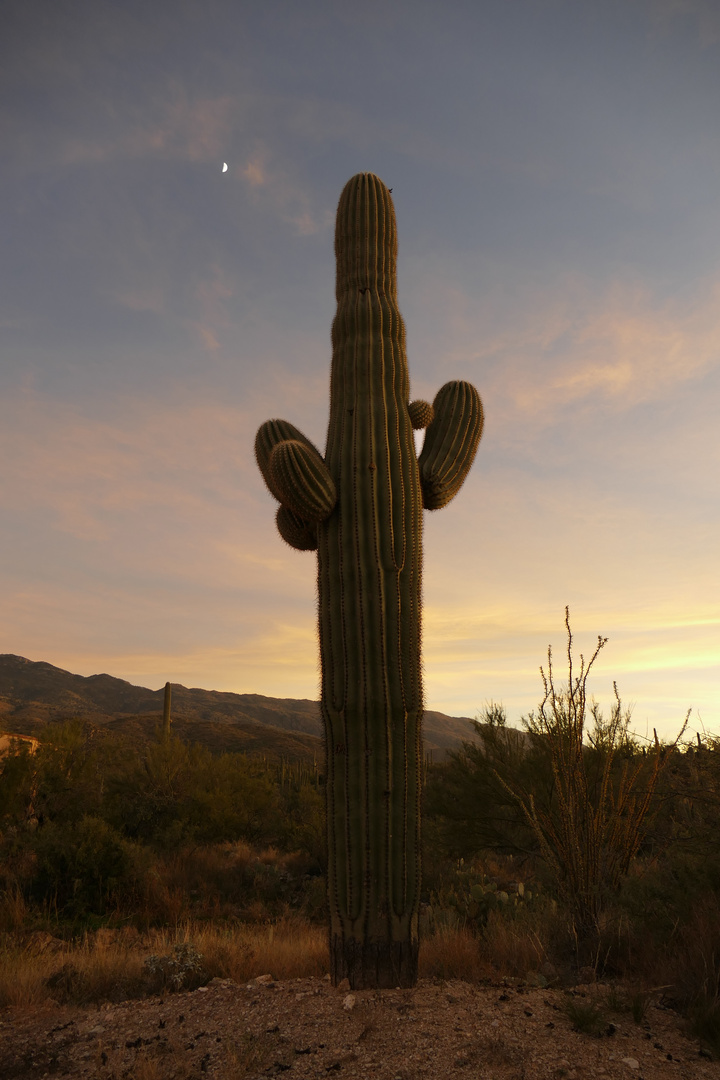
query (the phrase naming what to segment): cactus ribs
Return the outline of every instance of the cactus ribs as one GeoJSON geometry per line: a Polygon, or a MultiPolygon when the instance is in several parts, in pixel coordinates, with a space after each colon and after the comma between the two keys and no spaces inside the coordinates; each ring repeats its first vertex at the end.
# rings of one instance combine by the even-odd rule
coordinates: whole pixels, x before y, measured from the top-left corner
{"type": "Polygon", "coordinates": [[[421,629],[422,509],[441,509],[457,494],[472,464],[482,432],[483,412],[478,392],[468,382],[452,381],[440,388],[433,403],[410,400],[404,324],[397,305],[395,210],[388,190],[375,174],[361,173],[347,182],[339,201],[335,236],[337,312],[333,324],[329,424],[325,458],[300,431],[284,420],[263,423],[256,437],[256,458],[268,488],[280,504],[276,521],[281,537],[297,550],[318,550],[319,631],[322,675],[321,705],[326,739],[331,972],[335,985],[346,977],[353,989],[415,985],[417,978],[420,862],[421,726],[422,722],[421,629]],[[423,451],[417,459],[412,429],[426,428],[423,451]]]}

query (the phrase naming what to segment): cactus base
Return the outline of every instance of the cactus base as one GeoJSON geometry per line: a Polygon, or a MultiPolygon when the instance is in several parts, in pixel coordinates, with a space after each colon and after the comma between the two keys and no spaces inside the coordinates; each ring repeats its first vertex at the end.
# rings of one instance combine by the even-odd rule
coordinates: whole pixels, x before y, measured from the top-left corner
{"type": "Polygon", "coordinates": [[[346,977],[352,990],[398,988],[408,988],[416,985],[418,972],[418,940],[382,942],[364,942],[352,939],[344,939],[339,935],[330,935],[330,971],[332,984],[336,986],[346,977]]]}

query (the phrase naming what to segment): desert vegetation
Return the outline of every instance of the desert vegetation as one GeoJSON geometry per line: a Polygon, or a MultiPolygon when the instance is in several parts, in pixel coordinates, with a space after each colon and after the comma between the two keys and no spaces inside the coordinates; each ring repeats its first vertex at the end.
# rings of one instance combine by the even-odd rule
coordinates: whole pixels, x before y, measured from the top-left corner
{"type": "MultiPolygon", "coordinates": [[[[568,620],[568,683],[559,689],[550,657],[541,704],[519,730],[508,727],[502,706],[489,702],[478,717],[479,741],[465,744],[443,764],[427,764],[423,774],[424,836],[419,976],[483,981],[512,976],[538,986],[599,978],[617,987],[618,998],[640,1007],[651,990],[677,1005],[710,1047],[720,1052],[720,739],[707,735],[645,745],[629,732],[629,716],[617,695],[607,719],[585,688],[592,661],[574,670],[568,620]]],[[[17,742],[0,761],[0,1006],[114,1000],[197,986],[215,976],[244,980],[270,972],[277,978],[323,974],[329,969],[323,772],[310,761],[253,758],[185,743],[161,728],[143,746],[76,720],[51,725],[39,734],[38,746],[17,742]]]]}

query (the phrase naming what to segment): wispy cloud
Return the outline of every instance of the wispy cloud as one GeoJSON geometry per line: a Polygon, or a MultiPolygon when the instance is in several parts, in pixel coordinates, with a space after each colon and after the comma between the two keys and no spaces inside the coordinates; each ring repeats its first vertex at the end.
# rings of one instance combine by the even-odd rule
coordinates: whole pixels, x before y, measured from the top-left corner
{"type": "Polygon", "coordinates": [[[198,318],[189,323],[199,336],[204,348],[213,351],[220,348],[222,331],[226,331],[234,323],[226,304],[235,294],[235,283],[230,273],[214,263],[200,282],[195,286],[195,298],[198,308],[198,318]]]}
{"type": "Polygon", "coordinates": [[[642,0],[647,6],[649,15],[655,34],[664,36],[676,31],[679,21],[690,21],[695,27],[699,43],[703,49],[720,43],[720,11],[714,0],[648,0],[642,0]]]}
{"type": "Polygon", "coordinates": [[[127,160],[160,158],[197,162],[219,159],[237,122],[240,103],[231,95],[193,97],[177,80],[169,80],[161,90],[156,89],[151,99],[140,103],[131,99],[118,103],[101,95],[96,105],[96,112],[102,114],[104,122],[100,124],[98,116],[87,116],[82,126],[85,130],[77,133],[78,124],[66,123],[50,133],[36,127],[33,141],[28,132],[16,131],[19,153],[15,158],[36,170],[48,171],[53,168],[88,166],[127,160]]]}
{"type": "Polygon", "coordinates": [[[90,403],[84,409],[38,397],[29,391],[14,400],[4,399],[1,450],[16,461],[16,468],[2,472],[3,497],[16,508],[41,506],[52,509],[55,527],[80,539],[108,539],[110,527],[105,514],[145,513],[150,506],[158,513],[173,512],[184,518],[207,510],[210,504],[231,507],[244,497],[237,480],[251,471],[251,438],[244,411],[211,403],[129,399],[115,402],[115,419],[92,418],[90,403]]]}
{"type": "Polygon", "coordinates": [[[288,162],[283,163],[283,156],[279,146],[274,153],[266,142],[256,146],[242,162],[237,171],[247,188],[249,196],[255,204],[272,213],[292,226],[298,236],[309,236],[330,229],[334,222],[334,211],[326,210],[319,212],[315,205],[315,198],[306,184],[296,175],[288,162]]]}
{"type": "MultiPolygon", "coordinates": [[[[643,403],[667,399],[676,389],[720,368],[720,283],[714,278],[703,282],[691,299],[658,297],[636,280],[615,280],[603,287],[579,276],[557,278],[551,286],[527,285],[521,288],[497,286],[489,293],[479,288],[477,297],[444,266],[442,273],[437,266],[425,286],[414,277],[431,323],[441,330],[444,347],[441,354],[444,371],[477,372],[503,423],[511,416],[534,429],[553,425],[568,406],[602,408],[626,411],[643,403]],[[512,306],[516,308],[515,318],[508,317],[512,306]]],[[[416,327],[415,336],[427,348],[427,336],[416,327]]],[[[437,328],[430,339],[431,349],[440,336],[437,328]]]]}
{"type": "Polygon", "coordinates": [[[246,181],[253,187],[264,186],[267,182],[267,175],[265,161],[266,154],[262,151],[256,151],[247,163],[241,170],[241,174],[246,181]]]}

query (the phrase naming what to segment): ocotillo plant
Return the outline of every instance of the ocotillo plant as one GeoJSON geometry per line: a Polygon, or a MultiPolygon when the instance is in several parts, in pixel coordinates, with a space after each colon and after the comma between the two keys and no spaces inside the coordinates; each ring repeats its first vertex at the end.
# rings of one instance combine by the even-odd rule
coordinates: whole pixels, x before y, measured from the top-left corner
{"type": "Polygon", "coordinates": [[[335,985],[347,976],[352,988],[410,986],[416,983],[420,886],[420,798],[422,775],[421,591],[422,508],[443,508],[458,491],[471,466],[482,431],[483,416],[479,393],[467,382],[449,382],[440,389],[433,404],[410,400],[404,324],[397,306],[396,273],[397,239],[394,206],[387,188],[375,175],[358,174],[345,185],[338,206],[335,238],[337,314],[333,323],[329,429],[324,458],[305,436],[285,420],[271,420],[262,425],[256,437],[256,459],[269,489],[280,503],[276,521],[281,537],[298,550],[318,550],[319,633],[322,675],[321,705],[325,732],[331,975],[335,985]],[[413,429],[427,428],[420,459],[415,452],[413,429]]]}

